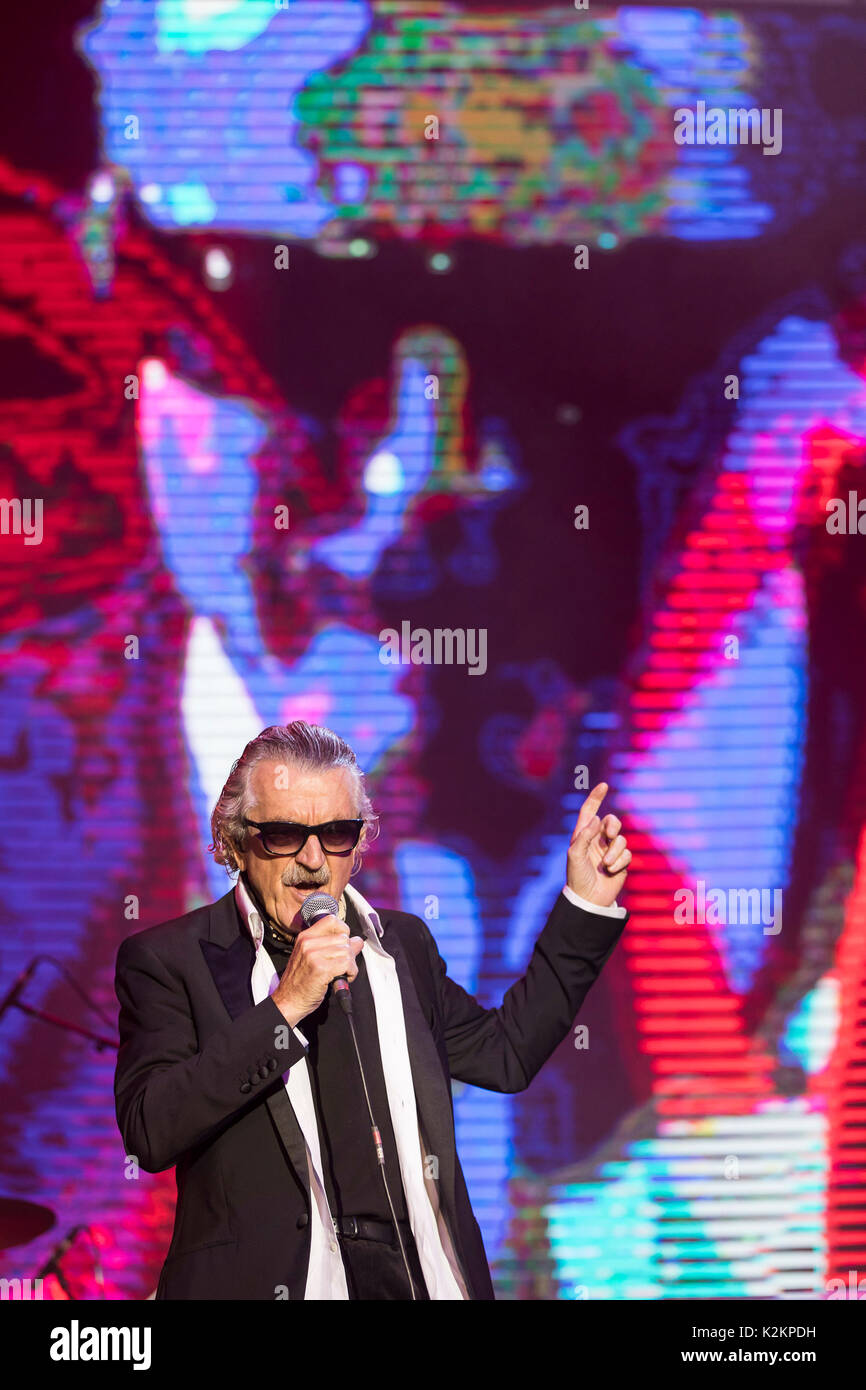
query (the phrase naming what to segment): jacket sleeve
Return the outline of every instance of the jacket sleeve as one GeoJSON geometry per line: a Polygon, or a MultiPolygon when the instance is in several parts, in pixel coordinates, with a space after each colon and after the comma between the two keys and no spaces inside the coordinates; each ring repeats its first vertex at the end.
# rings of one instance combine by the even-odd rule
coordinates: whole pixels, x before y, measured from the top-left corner
{"type": "Polygon", "coordinates": [[[145,1171],[158,1172],[174,1166],[184,1152],[217,1132],[231,1117],[259,1099],[266,1083],[275,1081],[306,1053],[303,1045],[271,997],[230,1020],[200,1048],[185,985],[149,947],[132,936],[122,942],[117,954],[115,988],[120,1006],[119,1024],[120,1044],[114,1084],[117,1121],[127,1154],[134,1157],[145,1171]]]}
{"type": "Polygon", "coordinates": [[[450,977],[429,928],[422,921],[436,986],[451,1076],[465,1083],[492,1090],[511,1093],[525,1089],[571,1028],[584,999],[619,940],[628,919],[590,912],[575,906],[561,893],[536,943],[525,975],[508,989],[499,1008],[485,1008],[450,977]]]}

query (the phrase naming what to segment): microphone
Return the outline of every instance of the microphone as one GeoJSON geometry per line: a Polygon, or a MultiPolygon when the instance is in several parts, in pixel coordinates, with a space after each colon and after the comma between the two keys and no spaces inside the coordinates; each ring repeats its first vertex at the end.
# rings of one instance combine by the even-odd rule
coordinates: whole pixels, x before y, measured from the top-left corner
{"type": "MultiPolygon", "coordinates": [[[[317,921],[328,915],[339,916],[339,905],[333,897],[325,893],[313,893],[301,906],[301,915],[306,925],[311,926],[317,921]]],[[[352,1014],[351,994],[345,975],[335,978],[331,983],[331,989],[345,1013],[352,1014]]]]}

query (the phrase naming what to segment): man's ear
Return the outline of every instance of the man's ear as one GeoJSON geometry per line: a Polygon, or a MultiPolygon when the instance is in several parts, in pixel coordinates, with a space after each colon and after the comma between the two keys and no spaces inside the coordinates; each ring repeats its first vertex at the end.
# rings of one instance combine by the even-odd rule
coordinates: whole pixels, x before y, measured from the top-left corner
{"type": "Polygon", "coordinates": [[[241,854],[234,842],[230,837],[226,837],[222,844],[223,853],[232,872],[243,873],[244,866],[241,854]]]}

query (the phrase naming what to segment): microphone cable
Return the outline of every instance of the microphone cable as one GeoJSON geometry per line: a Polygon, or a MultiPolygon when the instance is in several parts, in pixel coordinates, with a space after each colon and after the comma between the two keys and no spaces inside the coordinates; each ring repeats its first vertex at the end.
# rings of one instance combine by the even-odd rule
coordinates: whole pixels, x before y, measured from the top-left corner
{"type": "MultiPolygon", "coordinates": [[[[351,995],[347,980],[342,976],[331,981],[331,988],[348,1020],[368,1112],[376,1157],[413,1302],[417,1300],[414,1284],[409,1266],[404,1244],[386,1176],[384,1150],[380,1132],[374,1117],[354,1024],[351,995]]],[[[308,927],[322,916],[339,914],[339,906],[330,894],[318,893],[311,896],[302,904],[301,915],[308,927]]]]}
{"type": "Polygon", "coordinates": [[[348,987],[338,993],[341,1006],[348,1020],[360,1074],[369,1116],[374,1147],[392,1219],[413,1301],[417,1301],[414,1285],[400,1229],[389,1188],[386,1174],[384,1150],[380,1132],[374,1118],[354,1024],[351,997],[348,987]]]}

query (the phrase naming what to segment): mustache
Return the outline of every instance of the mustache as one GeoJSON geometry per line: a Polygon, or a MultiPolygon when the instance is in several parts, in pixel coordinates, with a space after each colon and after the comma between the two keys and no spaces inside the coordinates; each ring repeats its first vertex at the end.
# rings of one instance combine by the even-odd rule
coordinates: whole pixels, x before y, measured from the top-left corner
{"type": "Polygon", "coordinates": [[[318,870],[304,869],[297,866],[289,866],[282,876],[282,882],[284,886],[297,886],[301,884],[312,886],[322,886],[328,882],[330,874],[327,866],[323,865],[318,870]]]}

